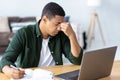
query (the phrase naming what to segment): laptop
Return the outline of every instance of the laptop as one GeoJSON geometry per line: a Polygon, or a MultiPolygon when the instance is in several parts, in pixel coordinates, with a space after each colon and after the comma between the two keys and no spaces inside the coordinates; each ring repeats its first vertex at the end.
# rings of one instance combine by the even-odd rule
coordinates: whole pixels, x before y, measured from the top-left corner
{"type": "Polygon", "coordinates": [[[78,70],[62,74],[55,76],[58,77],[59,77],[63,80],[96,80],[110,75],[111,73],[113,63],[115,55],[117,48],[117,46],[112,46],[114,47],[109,47],[101,49],[96,50],[88,51],[85,53],[84,53],[82,61],[80,70],[78,70]]]}

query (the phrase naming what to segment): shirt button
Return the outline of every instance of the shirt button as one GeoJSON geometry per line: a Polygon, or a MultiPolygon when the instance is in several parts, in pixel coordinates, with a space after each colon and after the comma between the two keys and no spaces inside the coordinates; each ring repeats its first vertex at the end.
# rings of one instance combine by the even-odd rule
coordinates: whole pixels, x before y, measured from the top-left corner
{"type": "Polygon", "coordinates": [[[58,62],[55,63],[58,64],[58,62]]]}
{"type": "Polygon", "coordinates": [[[53,54],[53,51],[51,51],[51,54],[53,54]]]}
{"type": "Polygon", "coordinates": [[[36,36],[39,37],[39,35],[36,36]]]}

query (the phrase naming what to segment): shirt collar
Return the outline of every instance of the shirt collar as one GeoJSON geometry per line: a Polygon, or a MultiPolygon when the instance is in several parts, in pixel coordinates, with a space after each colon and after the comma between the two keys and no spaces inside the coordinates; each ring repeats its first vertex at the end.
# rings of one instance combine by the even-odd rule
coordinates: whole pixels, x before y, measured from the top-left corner
{"type": "Polygon", "coordinates": [[[42,36],[42,34],[39,28],[39,25],[41,21],[40,19],[36,24],[36,33],[38,38],[41,34],[42,36]]]}

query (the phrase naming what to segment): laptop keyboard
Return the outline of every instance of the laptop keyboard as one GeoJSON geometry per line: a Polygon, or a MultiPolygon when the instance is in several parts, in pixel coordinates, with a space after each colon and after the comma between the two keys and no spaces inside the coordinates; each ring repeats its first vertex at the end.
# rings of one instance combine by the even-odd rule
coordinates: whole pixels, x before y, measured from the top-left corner
{"type": "Polygon", "coordinates": [[[70,77],[69,80],[78,80],[78,75],[76,76],[70,77]]]}
{"type": "Polygon", "coordinates": [[[58,75],[55,76],[58,77],[62,78],[66,80],[77,80],[78,78],[79,70],[75,70],[75,71],[65,73],[58,75]]]}

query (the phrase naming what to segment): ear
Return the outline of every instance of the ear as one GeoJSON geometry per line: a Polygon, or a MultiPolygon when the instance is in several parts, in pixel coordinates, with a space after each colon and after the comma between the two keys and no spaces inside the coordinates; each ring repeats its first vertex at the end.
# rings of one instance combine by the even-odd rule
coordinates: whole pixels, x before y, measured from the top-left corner
{"type": "Polygon", "coordinates": [[[46,23],[48,19],[47,16],[43,16],[42,20],[46,23]]]}

